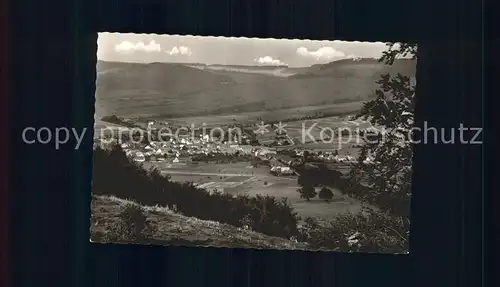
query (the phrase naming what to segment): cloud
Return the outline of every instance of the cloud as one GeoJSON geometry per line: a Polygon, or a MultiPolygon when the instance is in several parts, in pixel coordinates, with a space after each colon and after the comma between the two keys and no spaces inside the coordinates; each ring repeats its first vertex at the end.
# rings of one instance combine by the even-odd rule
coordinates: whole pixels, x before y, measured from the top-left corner
{"type": "Polygon", "coordinates": [[[296,53],[301,56],[314,58],[317,60],[329,60],[335,58],[341,58],[346,56],[343,52],[333,49],[335,48],[325,46],[320,48],[315,51],[311,51],[304,47],[301,47],[296,50],[296,53]]]}
{"type": "Polygon", "coordinates": [[[128,41],[124,41],[119,44],[115,46],[115,51],[118,52],[133,52],[137,51],[146,52],[160,52],[161,48],[160,44],[158,44],[153,40],[148,43],[150,44],[146,44],[143,42],[133,43],[128,41]]]}
{"type": "Polygon", "coordinates": [[[170,50],[164,51],[170,55],[186,55],[188,56],[192,54],[192,52],[190,48],[185,46],[176,47],[176,46],[170,50]]]}
{"type": "Polygon", "coordinates": [[[391,48],[394,50],[399,50],[401,47],[400,43],[394,43],[391,48]]]}
{"type": "Polygon", "coordinates": [[[269,56],[264,56],[266,57],[260,57],[257,59],[255,59],[255,63],[256,62],[260,64],[267,65],[284,65],[286,64],[282,62],[278,59],[273,59],[273,58],[269,56]]]}

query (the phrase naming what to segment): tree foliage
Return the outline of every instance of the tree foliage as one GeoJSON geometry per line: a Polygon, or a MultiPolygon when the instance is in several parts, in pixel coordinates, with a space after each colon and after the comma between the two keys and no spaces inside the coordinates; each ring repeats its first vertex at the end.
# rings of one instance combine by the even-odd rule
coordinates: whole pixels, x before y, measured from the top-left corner
{"type": "Polygon", "coordinates": [[[382,57],[378,61],[383,62],[389,65],[392,65],[396,59],[403,57],[409,57],[413,59],[417,59],[417,45],[414,43],[400,43],[390,42],[386,44],[388,49],[384,51],[382,57]]]}
{"type": "Polygon", "coordinates": [[[308,201],[310,201],[310,199],[315,197],[317,194],[314,187],[311,185],[305,185],[298,189],[297,191],[300,195],[300,197],[305,199],[308,201]]]}
{"type": "MultiPolygon", "coordinates": [[[[415,92],[415,83],[412,78],[399,74],[395,75],[383,74],[378,82],[380,87],[376,92],[376,97],[365,103],[360,111],[355,117],[370,121],[373,127],[377,127],[371,133],[371,137],[364,136],[358,160],[353,166],[349,176],[352,181],[369,188],[370,192],[367,196],[381,204],[381,208],[399,216],[408,217],[411,192],[412,160],[413,148],[410,140],[413,138],[412,129],[414,122],[415,92]],[[366,161],[367,157],[373,160],[366,161]]],[[[379,60],[391,66],[398,57],[410,57],[416,59],[417,46],[413,44],[388,43],[388,49],[379,60]]]]}
{"type": "Polygon", "coordinates": [[[328,221],[322,221],[315,218],[308,217],[300,228],[302,237],[299,240],[307,242],[315,249],[357,252],[383,253],[406,253],[409,249],[409,231],[406,224],[399,218],[396,220],[389,214],[368,209],[362,214],[345,214],[328,221]]]}
{"type": "MultiPolygon", "coordinates": [[[[106,226],[106,232],[102,234],[92,234],[93,240],[104,242],[138,243],[148,243],[151,237],[153,230],[151,224],[148,220],[144,211],[140,206],[133,204],[127,204],[124,210],[121,211],[118,215],[118,221],[112,223],[106,226]]],[[[96,222],[92,223],[96,225],[96,222]]]]}

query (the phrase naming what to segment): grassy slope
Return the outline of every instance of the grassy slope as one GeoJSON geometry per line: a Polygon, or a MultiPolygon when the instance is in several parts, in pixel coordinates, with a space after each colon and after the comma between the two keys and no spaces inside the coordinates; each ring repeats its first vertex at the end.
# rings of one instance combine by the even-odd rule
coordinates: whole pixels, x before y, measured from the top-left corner
{"type": "MultiPolygon", "coordinates": [[[[283,249],[307,249],[307,245],[303,243],[297,243],[284,239],[273,237],[223,224],[217,222],[201,220],[195,218],[183,216],[165,208],[157,207],[148,207],[142,206],[152,224],[154,231],[154,237],[151,243],[166,245],[203,246],[232,247],[246,248],[283,249]]],[[[94,196],[92,200],[92,205],[91,234],[93,238],[98,237],[106,232],[106,227],[111,225],[119,220],[118,216],[124,209],[127,204],[137,204],[133,202],[113,197],[100,196],[98,197],[94,196]]]]}
{"type": "Polygon", "coordinates": [[[130,117],[139,116],[154,116],[163,115],[176,117],[185,116],[231,113],[239,113],[319,105],[336,104],[338,100],[364,100],[371,95],[377,87],[375,82],[382,72],[401,72],[405,74],[413,74],[415,69],[415,61],[401,60],[391,67],[370,59],[364,59],[358,62],[349,60],[314,66],[297,70],[300,74],[287,78],[268,75],[225,71],[204,70],[179,64],[163,63],[142,64],[99,62],[97,66],[98,74],[96,93],[97,105],[101,113],[130,117]]]}

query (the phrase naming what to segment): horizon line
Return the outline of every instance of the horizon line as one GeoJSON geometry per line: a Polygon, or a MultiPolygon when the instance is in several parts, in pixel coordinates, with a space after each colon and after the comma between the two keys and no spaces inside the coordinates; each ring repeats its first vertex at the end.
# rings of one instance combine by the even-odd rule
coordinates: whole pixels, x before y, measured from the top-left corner
{"type": "MultiPolygon", "coordinates": [[[[138,64],[148,65],[149,64],[170,64],[187,65],[210,66],[218,66],[231,67],[229,66],[238,67],[258,67],[281,68],[307,68],[320,65],[324,65],[335,62],[342,61],[350,60],[354,61],[359,60],[357,61],[364,60],[380,60],[376,57],[360,57],[358,58],[344,58],[324,63],[320,64],[315,64],[307,66],[300,66],[278,65],[257,65],[259,64],[254,65],[232,64],[209,64],[193,62],[194,63],[184,62],[168,62],[154,61],[150,62],[128,61],[113,61],[107,60],[97,59],[97,62],[115,63],[138,64]]],[[[401,58],[399,59],[406,60],[411,60],[413,59],[401,58]]]]}

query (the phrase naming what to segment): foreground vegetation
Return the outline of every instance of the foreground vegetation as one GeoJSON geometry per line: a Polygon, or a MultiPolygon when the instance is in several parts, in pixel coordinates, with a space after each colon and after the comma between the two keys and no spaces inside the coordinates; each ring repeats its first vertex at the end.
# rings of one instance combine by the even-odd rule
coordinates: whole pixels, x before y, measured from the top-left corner
{"type": "Polygon", "coordinates": [[[214,221],[208,221],[186,216],[164,207],[156,206],[142,206],[132,201],[106,196],[93,196],[92,201],[92,210],[91,229],[92,241],[97,242],[136,243],[147,244],[195,246],[204,246],[276,249],[299,249],[304,250],[310,248],[307,244],[276,237],[267,236],[245,228],[239,228],[214,221]]]}

